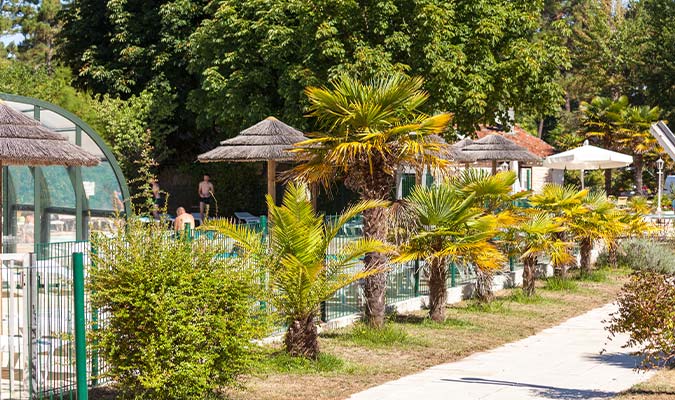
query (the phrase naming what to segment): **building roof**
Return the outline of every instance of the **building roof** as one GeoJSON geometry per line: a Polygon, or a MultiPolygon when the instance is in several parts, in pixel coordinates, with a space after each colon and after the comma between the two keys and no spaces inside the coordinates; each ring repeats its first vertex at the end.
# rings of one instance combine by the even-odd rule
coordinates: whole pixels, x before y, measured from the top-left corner
{"type": "Polygon", "coordinates": [[[555,153],[555,149],[550,145],[541,139],[530,134],[519,126],[515,125],[513,128],[513,133],[504,132],[501,127],[489,126],[481,126],[480,130],[476,131],[476,134],[479,139],[492,134],[498,134],[508,139],[518,145],[525,148],[532,153],[540,157],[544,158],[555,153]]]}

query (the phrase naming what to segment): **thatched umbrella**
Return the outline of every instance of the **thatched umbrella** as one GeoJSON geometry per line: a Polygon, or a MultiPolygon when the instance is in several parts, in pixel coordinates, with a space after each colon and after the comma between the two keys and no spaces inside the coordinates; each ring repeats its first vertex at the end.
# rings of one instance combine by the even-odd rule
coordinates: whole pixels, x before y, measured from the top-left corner
{"type": "MultiPolygon", "coordinates": [[[[41,166],[57,165],[66,166],[94,166],[99,164],[100,159],[96,156],[69,142],[66,137],[50,130],[41,125],[39,121],[32,119],[17,111],[0,100],[0,170],[6,165],[41,166]]],[[[2,174],[0,174],[0,221],[2,217],[2,174]]],[[[2,252],[2,232],[0,228],[0,252],[2,252]]]]}
{"type": "Polygon", "coordinates": [[[219,146],[212,150],[198,156],[198,160],[203,163],[214,162],[258,162],[263,161],[267,163],[267,185],[268,193],[276,202],[276,162],[281,161],[291,161],[295,159],[295,155],[290,152],[294,144],[308,139],[300,131],[271,116],[242,131],[235,137],[222,141],[219,146]]]}
{"type": "Polygon", "coordinates": [[[464,145],[460,151],[475,161],[492,161],[492,173],[496,174],[497,164],[498,161],[511,161],[534,162],[541,162],[541,158],[530,152],[526,149],[516,144],[500,135],[490,134],[480,139],[464,145]]]}

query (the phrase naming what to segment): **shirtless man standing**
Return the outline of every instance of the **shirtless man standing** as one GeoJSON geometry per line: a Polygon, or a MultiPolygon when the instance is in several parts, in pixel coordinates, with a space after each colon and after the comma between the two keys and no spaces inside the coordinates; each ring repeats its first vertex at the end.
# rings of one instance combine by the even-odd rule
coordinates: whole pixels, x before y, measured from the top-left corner
{"type": "Polygon", "coordinates": [[[198,188],[198,192],[200,203],[199,202],[200,210],[200,217],[203,224],[205,217],[205,211],[206,207],[211,205],[211,201],[214,188],[213,184],[209,181],[210,177],[208,174],[204,174],[203,179],[199,184],[198,188]]]}

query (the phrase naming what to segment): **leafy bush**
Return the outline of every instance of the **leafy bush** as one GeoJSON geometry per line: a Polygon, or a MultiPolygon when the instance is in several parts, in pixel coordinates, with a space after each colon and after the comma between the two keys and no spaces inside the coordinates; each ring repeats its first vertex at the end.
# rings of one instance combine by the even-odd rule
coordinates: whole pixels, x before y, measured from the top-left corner
{"type": "Polygon", "coordinates": [[[265,319],[254,299],[259,298],[259,278],[250,266],[216,256],[221,251],[213,241],[168,238],[166,229],[158,224],[145,224],[131,219],[113,238],[94,237],[93,242],[98,251],[91,256],[96,266],[89,273],[92,306],[99,309],[106,321],[94,335],[97,349],[109,368],[106,374],[123,388],[122,398],[147,399],[201,399],[210,395],[216,388],[233,383],[237,377],[252,366],[253,356],[251,340],[264,334],[265,319]]]}
{"type": "MultiPolygon", "coordinates": [[[[675,273],[675,253],[665,245],[660,243],[645,239],[629,239],[621,241],[617,252],[617,264],[620,266],[630,268],[634,270],[640,270],[651,271],[669,274],[675,273]]],[[[598,265],[609,265],[609,255],[607,251],[603,251],[599,256],[598,261],[598,265]]]]}
{"type": "Polygon", "coordinates": [[[643,357],[642,368],[648,368],[671,365],[675,362],[675,279],[673,275],[663,274],[651,271],[640,271],[633,274],[630,280],[624,287],[618,300],[619,310],[611,316],[609,330],[612,335],[620,333],[628,333],[630,338],[626,346],[636,346],[643,357]]]}

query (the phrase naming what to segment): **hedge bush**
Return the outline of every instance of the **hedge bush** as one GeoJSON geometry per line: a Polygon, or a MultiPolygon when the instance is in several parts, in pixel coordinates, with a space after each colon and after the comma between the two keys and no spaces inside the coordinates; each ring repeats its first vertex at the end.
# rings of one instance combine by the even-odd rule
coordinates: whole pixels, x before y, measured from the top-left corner
{"type": "Polygon", "coordinates": [[[166,230],[158,224],[148,224],[132,221],[119,229],[115,238],[96,237],[92,242],[98,252],[91,257],[96,266],[89,273],[92,306],[99,309],[105,322],[92,338],[101,356],[109,368],[105,374],[118,383],[121,398],[148,399],[202,399],[212,396],[217,388],[235,383],[238,376],[250,370],[254,356],[252,340],[264,334],[266,326],[261,310],[255,299],[261,298],[259,278],[253,268],[217,256],[222,250],[212,241],[169,238],[166,230]]]}
{"type": "MultiPolygon", "coordinates": [[[[675,252],[664,244],[652,240],[642,239],[627,239],[621,241],[617,250],[617,264],[620,266],[642,271],[652,271],[660,273],[675,274],[675,252]]],[[[610,265],[608,252],[605,250],[599,256],[597,261],[598,265],[610,265]]]]}

